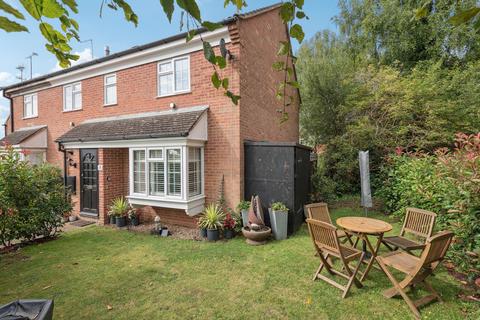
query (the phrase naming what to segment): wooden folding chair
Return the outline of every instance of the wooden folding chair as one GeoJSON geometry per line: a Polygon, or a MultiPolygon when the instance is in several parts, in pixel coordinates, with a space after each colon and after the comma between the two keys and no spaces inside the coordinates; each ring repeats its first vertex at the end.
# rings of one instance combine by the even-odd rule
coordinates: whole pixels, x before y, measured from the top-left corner
{"type": "Polygon", "coordinates": [[[399,248],[409,252],[413,250],[422,249],[425,247],[425,240],[431,236],[435,222],[436,214],[432,212],[425,210],[414,208],[407,208],[404,222],[399,236],[385,237],[383,238],[382,243],[393,252],[399,248]],[[422,242],[415,241],[406,237],[407,234],[422,238],[422,242]]]}
{"type": "Polygon", "coordinates": [[[311,219],[307,219],[308,228],[315,248],[321,261],[320,265],[314,275],[313,280],[320,279],[343,291],[342,298],[345,298],[352,285],[354,284],[359,288],[363,287],[361,283],[356,277],[364,257],[364,253],[354,248],[348,247],[341,245],[339,241],[336,227],[330,224],[317,220],[311,219]],[[321,274],[324,267],[331,276],[339,276],[349,281],[345,286],[321,274]],[[328,261],[330,257],[339,259],[342,263],[343,267],[342,270],[337,270],[333,268],[332,264],[328,261]],[[354,270],[350,268],[349,263],[354,260],[359,260],[354,270]],[[344,270],[346,274],[342,272],[344,270]]]}
{"type": "MultiPolygon", "coordinates": [[[[330,215],[327,203],[314,203],[312,204],[305,205],[305,210],[309,219],[312,219],[324,222],[333,225],[330,215]]],[[[337,230],[337,234],[339,239],[343,239],[342,243],[349,242],[353,247],[352,235],[349,234],[342,230],[337,230]]]]}
{"type": "Polygon", "coordinates": [[[416,318],[420,319],[419,307],[428,303],[434,300],[442,301],[438,294],[426,280],[427,277],[432,274],[435,269],[443,259],[448,249],[454,234],[448,231],[444,231],[435,235],[427,240],[424,250],[419,258],[404,251],[396,251],[387,253],[377,257],[377,261],[382,269],[394,286],[383,293],[384,297],[391,298],[400,294],[414,314],[416,318]],[[422,284],[430,294],[414,301],[406,294],[406,289],[415,287],[418,284],[422,284]],[[398,270],[406,275],[403,280],[398,281],[388,269],[388,267],[398,270]]]}

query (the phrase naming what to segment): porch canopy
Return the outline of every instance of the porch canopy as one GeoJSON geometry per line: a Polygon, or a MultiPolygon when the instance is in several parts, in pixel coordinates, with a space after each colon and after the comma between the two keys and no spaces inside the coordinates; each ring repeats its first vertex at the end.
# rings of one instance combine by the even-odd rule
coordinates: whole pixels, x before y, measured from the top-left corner
{"type": "MultiPolygon", "coordinates": [[[[202,212],[204,205],[204,146],[207,139],[207,107],[192,107],[159,112],[154,112],[94,119],[86,121],[74,127],[56,140],[60,144],[66,149],[96,149],[123,148],[129,150],[128,165],[129,171],[127,196],[131,204],[141,206],[150,206],[184,210],[189,215],[194,215],[202,212]]],[[[105,169],[110,163],[101,163],[105,169]]]]}
{"type": "MultiPolygon", "coordinates": [[[[144,113],[132,115],[119,116],[108,118],[99,118],[86,121],[74,127],[56,140],[66,147],[69,145],[76,145],[84,143],[88,146],[93,144],[87,142],[109,142],[117,141],[148,139],[171,138],[188,138],[190,134],[199,122],[206,109],[205,108],[188,109],[184,111],[182,109],[175,111],[144,113]]],[[[190,136],[194,139],[206,140],[206,131],[204,136],[190,136]]],[[[102,147],[110,144],[102,143],[102,147]]]]}
{"type": "Polygon", "coordinates": [[[36,126],[34,127],[30,127],[22,128],[0,139],[0,144],[3,148],[6,145],[11,145],[16,150],[21,153],[22,160],[27,160],[34,164],[38,164],[45,161],[47,145],[47,126],[36,126]]]}

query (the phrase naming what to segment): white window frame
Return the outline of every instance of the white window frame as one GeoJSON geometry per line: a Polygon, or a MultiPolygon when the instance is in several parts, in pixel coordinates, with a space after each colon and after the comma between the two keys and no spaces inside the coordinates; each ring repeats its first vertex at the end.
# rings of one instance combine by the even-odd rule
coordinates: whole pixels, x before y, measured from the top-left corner
{"type": "Polygon", "coordinates": [[[157,147],[159,148],[147,148],[146,167],[148,171],[147,175],[149,179],[145,182],[149,184],[146,190],[148,196],[159,197],[164,197],[167,193],[167,187],[168,189],[167,180],[167,169],[166,152],[165,148],[161,147],[157,147]],[[150,164],[152,163],[156,163],[159,162],[163,162],[164,165],[163,170],[164,184],[164,188],[163,193],[157,194],[151,194],[150,173],[150,164]],[[160,150],[162,151],[162,155],[160,158],[156,158],[150,157],[150,151],[154,151],[152,150],[158,151],[156,150],[160,150]]]}
{"type": "Polygon", "coordinates": [[[118,100],[117,81],[117,77],[116,73],[112,73],[104,76],[104,106],[111,106],[116,105],[118,100]],[[106,102],[108,101],[107,96],[107,89],[111,87],[114,87],[115,89],[115,101],[110,103],[106,102]],[[107,78],[114,77],[115,79],[114,83],[109,84],[108,85],[107,80],[107,78]]]}
{"type": "Polygon", "coordinates": [[[24,119],[34,118],[38,117],[38,97],[37,93],[32,93],[34,94],[29,94],[24,96],[23,118],[24,119]],[[32,112],[31,114],[27,114],[27,99],[30,99],[31,108],[32,112]]]}
{"type": "Polygon", "coordinates": [[[176,145],[168,146],[134,147],[129,148],[129,195],[132,197],[139,197],[143,199],[178,202],[195,200],[204,197],[204,166],[204,146],[194,146],[200,148],[201,165],[200,163],[201,189],[200,194],[189,196],[188,165],[188,146],[176,145]],[[167,160],[168,150],[180,150],[180,157],[181,169],[180,186],[181,186],[179,195],[173,195],[168,193],[168,158],[167,160]],[[134,174],[133,170],[134,166],[134,151],[140,151],[138,150],[145,151],[145,185],[146,183],[145,193],[134,193],[134,182],[133,178],[134,174]],[[150,162],[164,161],[164,191],[163,195],[150,195],[150,162]],[[150,158],[150,150],[159,150],[162,149],[162,158],[150,158]]]}
{"type": "Polygon", "coordinates": [[[148,189],[146,185],[144,193],[135,192],[134,183],[134,151],[144,151],[145,153],[145,174],[145,182],[147,185],[148,181],[148,174],[147,159],[148,153],[147,155],[147,150],[144,148],[132,148],[130,149],[129,162],[129,168],[130,194],[133,195],[148,196],[148,189]]]}
{"type": "Polygon", "coordinates": [[[181,56],[170,59],[159,61],[157,64],[157,97],[166,97],[186,93],[191,92],[191,72],[190,55],[181,56]],[[181,90],[176,90],[175,85],[175,61],[183,60],[186,59],[188,68],[187,77],[188,84],[187,89],[181,90]],[[172,92],[167,94],[160,94],[160,76],[168,74],[172,74],[172,92]],[[166,72],[160,72],[160,64],[171,63],[171,70],[166,72]]]}
{"type": "Polygon", "coordinates": [[[80,82],[76,82],[64,86],[63,89],[63,112],[70,112],[80,110],[82,110],[83,101],[82,92],[82,83],[80,82]],[[72,94],[71,99],[72,103],[72,107],[71,109],[67,109],[66,98],[67,98],[66,93],[67,88],[70,88],[71,86],[72,94]],[[75,106],[75,101],[74,97],[76,93],[80,93],[80,106],[75,106]],[[79,84],[80,89],[76,91],[74,91],[74,87],[79,84]]]}

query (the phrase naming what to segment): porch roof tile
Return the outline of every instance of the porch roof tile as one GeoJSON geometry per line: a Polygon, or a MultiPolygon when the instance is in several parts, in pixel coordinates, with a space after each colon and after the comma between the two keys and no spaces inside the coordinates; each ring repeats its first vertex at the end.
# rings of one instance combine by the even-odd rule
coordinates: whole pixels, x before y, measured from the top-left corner
{"type": "Polygon", "coordinates": [[[186,137],[197,122],[205,110],[170,112],[158,115],[116,119],[112,120],[85,122],[76,126],[54,141],[62,143],[75,142],[100,141],[109,141],[158,138],[179,137],[186,137]]]}
{"type": "Polygon", "coordinates": [[[41,130],[47,127],[45,126],[40,126],[30,129],[21,129],[9,134],[1,139],[0,140],[0,145],[8,144],[13,145],[18,145],[41,130]]]}

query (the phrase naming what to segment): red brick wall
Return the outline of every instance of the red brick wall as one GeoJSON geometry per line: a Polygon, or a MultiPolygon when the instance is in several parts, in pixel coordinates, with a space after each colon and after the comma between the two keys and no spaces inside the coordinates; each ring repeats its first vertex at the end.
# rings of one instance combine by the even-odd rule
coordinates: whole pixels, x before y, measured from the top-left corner
{"type": "Polygon", "coordinates": [[[276,54],[278,50],[280,41],[288,40],[286,29],[279,16],[279,9],[255,15],[251,18],[239,21],[238,26],[240,41],[240,93],[241,97],[240,104],[241,117],[240,124],[240,134],[242,145],[240,149],[241,169],[240,175],[242,188],[241,192],[243,196],[243,175],[244,167],[243,144],[244,140],[282,142],[299,142],[299,98],[298,91],[290,88],[289,92],[295,99],[294,103],[286,109],[289,115],[289,121],[280,124],[280,114],[277,110],[282,109],[283,103],[276,98],[276,89],[278,84],[282,82],[284,74],[273,70],[271,65],[279,59],[276,54]]]}
{"type": "MultiPolygon", "coordinates": [[[[90,118],[155,111],[169,110],[169,105],[172,101],[180,108],[204,105],[208,105],[208,141],[205,147],[205,191],[207,203],[217,200],[221,181],[223,175],[225,196],[229,206],[234,207],[243,196],[243,143],[244,139],[279,141],[298,141],[298,109],[290,110],[290,121],[282,126],[277,122],[279,104],[275,97],[275,86],[282,77],[271,69],[280,39],[286,39],[286,32],[276,10],[250,18],[229,26],[232,42],[228,47],[235,58],[221,74],[230,77],[230,90],[242,96],[239,106],[234,106],[230,100],[224,96],[222,91],[213,88],[210,79],[213,67],[205,60],[201,51],[190,53],[191,93],[161,98],[157,98],[157,63],[151,63],[123,70],[117,72],[117,106],[103,107],[103,76],[93,77],[82,81],[82,110],[70,112],[63,112],[63,87],[56,87],[38,91],[38,117],[33,119],[23,119],[23,97],[14,97],[14,108],[15,128],[38,125],[48,125],[48,143],[47,160],[63,168],[63,156],[54,140],[71,128],[70,123],[77,125],[90,118]]],[[[117,161],[126,161],[128,155],[99,150],[99,161],[104,164],[104,172],[99,174],[100,191],[104,189],[106,194],[100,193],[100,204],[104,211],[110,200],[121,192],[129,189],[116,187],[128,182],[128,164],[123,163],[124,176],[127,180],[122,182],[116,175],[121,171],[108,172],[107,160],[111,162],[114,168],[121,165],[117,161]],[[115,176],[117,186],[113,186],[106,180],[107,176],[115,176]]],[[[77,194],[79,194],[79,184],[78,169],[69,168],[69,174],[77,174],[77,194]]],[[[79,206],[79,198],[75,197],[77,213],[79,206]]],[[[79,166],[78,150],[75,150],[75,157],[79,166]]]]}
{"type": "Polygon", "coordinates": [[[101,224],[107,222],[108,216],[107,217],[108,208],[113,200],[117,197],[128,195],[128,181],[129,177],[128,172],[129,161],[128,158],[129,156],[127,147],[122,149],[98,149],[99,163],[103,167],[101,171],[99,171],[99,194],[99,220],[101,224]]]}

